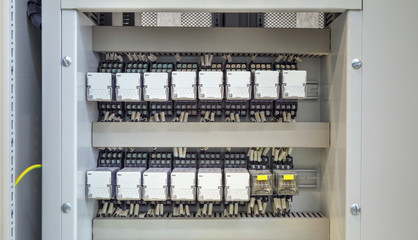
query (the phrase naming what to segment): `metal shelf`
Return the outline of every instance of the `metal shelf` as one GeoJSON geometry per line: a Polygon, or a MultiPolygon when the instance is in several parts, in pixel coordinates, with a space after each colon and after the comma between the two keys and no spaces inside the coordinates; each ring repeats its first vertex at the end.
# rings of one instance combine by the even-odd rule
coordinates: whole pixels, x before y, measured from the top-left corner
{"type": "Polygon", "coordinates": [[[261,217],[257,218],[196,218],[192,219],[178,218],[114,219],[98,218],[93,220],[93,240],[118,239],[124,240],[143,239],[180,239],[184,240],[191,239],[248,239],[270,239],[293,240],[323,240],[330,239],[330,230],[329,219],[325,217],[306,217],[286,218],[261,217]]]}
{"type": "Polygon", "coordinates": [[[152,11],[165,12],[263,12],[296,11],[312,11],[335,12],[342,12],[348,9],[362,9],[362,0],[276,0],[216,0],[206,1],[184,0],[178,0],[174,1],[170,0],[120,0],[116,1],[112,0],[61,0],[61,9],[77,9],[84,12],[148,12],[152,11]]]}
{"type": "Polygon", "coordinates": [[[330,142],[329,135],[329,123],[220,123],[207,123],[193,122],[187,123],[157,122],[138,123],[130,122],[98,122],[93,124],[93,147],[256,147],[260,146],[265,147],[295,147],[318,148],[328,148],[330,142]]]}
{"type": "Polygon", "coordinates": [[[258,28],[200,28],[178,27],[107,27],[101,26],[93,28],[93,50],[99,52],[152,52],[185,53],[203,52],[212,53],[278,53],[327,55],[330,50],[330,29],[280,29],[258,28]]]}

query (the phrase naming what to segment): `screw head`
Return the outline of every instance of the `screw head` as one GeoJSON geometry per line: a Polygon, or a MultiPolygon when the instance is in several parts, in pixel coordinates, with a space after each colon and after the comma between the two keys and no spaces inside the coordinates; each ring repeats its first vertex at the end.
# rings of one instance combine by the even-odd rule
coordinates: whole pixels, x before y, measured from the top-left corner
{"type": "Polygon", "coordinates": [[[69,67],[71,65],[72,61],[70,57],[68,56],[64,56],[62,59],[62,65],[65,67],[69,67]]]}
{"type": "Polygon", "coordinates": [[[70,204],[68,203],[63,203],[61,208],[62,212],[67,214],[70,213],[72,208],[70,204]]]}
{"type": "Polygon", "coordinates": [[[359,205],[357,204],[353,204],[350,209],[350,212],[354,215],[359,215],[361,211],[361,209],[359,205]]]}
{"type": "Polygon", "coordinates": [[[353,59],[352,62],[352,67],[357,70],[358,68],[359,70],[362,66],[362,62],[361,60],[356,58],[357,59],[353,59]]]}

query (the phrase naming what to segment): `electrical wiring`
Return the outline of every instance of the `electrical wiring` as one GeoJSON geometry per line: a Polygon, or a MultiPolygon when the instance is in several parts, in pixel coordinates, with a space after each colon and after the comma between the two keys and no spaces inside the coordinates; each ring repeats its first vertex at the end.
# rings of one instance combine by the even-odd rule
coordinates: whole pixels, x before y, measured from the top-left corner
{"type": "Polygon", "coordinates": [[[34,165],[33,165],[25,169],[18,177],[15,182],[15,187],[16,187],[23,177],[28,173],[34,169],[42,168],[42,165],[40,164],[36,164],[34,165]]]}

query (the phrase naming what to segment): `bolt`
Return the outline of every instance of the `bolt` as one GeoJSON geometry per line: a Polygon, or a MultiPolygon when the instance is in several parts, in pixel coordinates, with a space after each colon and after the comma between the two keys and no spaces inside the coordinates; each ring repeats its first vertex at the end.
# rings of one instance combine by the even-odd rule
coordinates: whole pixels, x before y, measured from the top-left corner
{"type": "Polygon", "coordinates": [[[351,213],[354,215],[359,215],[361,211],[361,209],[359,205],[357,204],[353,204],[350,209],[351,213]]]}
{"type": "Polygon", "coordinates": [[[66,56],[62,58],[62,65],[65,67],[69,67],[71,65],[72,61],[70,57],[68,56],[66,56]]]}
{"type": "Polygon", "coordinates": [[[357,70],[361,68],[362,66],[362,62],[361,60],[356,58],[357,59],[353,59],[352,63],[352,67],[357,70]]]}
{"type": "Polygon", "coordinates": [[[67,214],[70,213],[72,208],[70,204],[68,203],[63,203],[61,208],[62,212],[67,214]]]}

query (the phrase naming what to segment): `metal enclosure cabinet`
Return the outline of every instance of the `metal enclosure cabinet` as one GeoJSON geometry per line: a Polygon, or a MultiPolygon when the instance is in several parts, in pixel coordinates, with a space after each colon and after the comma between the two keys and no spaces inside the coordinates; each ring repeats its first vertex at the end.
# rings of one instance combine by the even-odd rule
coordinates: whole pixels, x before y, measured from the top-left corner
{"type": "MultiPolygon", "coordinates": [[[[351,60],[362,56],[362,21],[361,1],[325,0],[310,1],[268,0],[249,2],[234,0],[226,2],[220,0],[205,2],[183,0],[170,3],[166,1],[104,1],[46,0],[43,4],[43,127],[43,239],[61,239],[65,240],[88,239],[148,239],[195,239],[202,238],[225,239],[225,235],[243,239],[322,239],[349,240],[360,239],[360,216],[351,214],[350,206],[360,203],[361,141],[362,70],[352,68],[351,60]],[[295,157],[301,159],[299,166],[303,168],[319,167],[321,174],[320,184],[317,190],[302,190],[299,198],[293,202],[298,212],[310,213],[305,216],[295,215],[288,218],[254,218],[152,219],[115,219],[96,218],[97,201],[88,200],[85,193],[86,171],[96,168],[98,148],[109,147],[160,147],[203,147],[216,148],[234,147],[245,148],[256,146],[295,148],[295,157]],[[86,100],[86,73],[95,72],[102,53],[131,51],[158,53],[244,53],[247,57],[253,54],[293,54],[303,56],[304,60],[300,65],[319,83],[320,98],[300,105],[298,123],[193,123],[119,123],[97,122],[97,104],[86,100]],[[337,12],[341,14],[326,29],[206,28],[191,28],[98,26],[84,13],[107,12],[119,13],[128,12],[265,12],[308,11],[337,12]],[[59,62],[65,55],[71,58],[70,66],[64,66],[59,62]],[[64,203],[71,204],[71,211],[59,211],[64,203]],[[240,39],[242,35],[249,36],[246,40],[240,39]],[[178,135],[185,136],[179,140],[178,135]]],[[[162,84],[155,88],[163,92],[163,98],[170,98],[165,75],[162,84]]],[[[158,94],[157,101],[162,99],[158,94]]]]}

